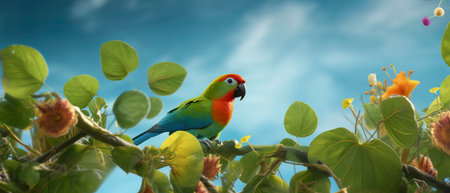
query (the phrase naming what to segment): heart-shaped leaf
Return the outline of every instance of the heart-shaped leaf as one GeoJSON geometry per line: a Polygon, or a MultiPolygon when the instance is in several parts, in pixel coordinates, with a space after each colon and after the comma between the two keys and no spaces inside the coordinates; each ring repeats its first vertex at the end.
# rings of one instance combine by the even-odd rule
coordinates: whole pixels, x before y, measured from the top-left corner
{"type": "Polygon", "coordinates": [[[82,108],[86,107],[97,92],[99,88],[99,82],[93,77],[89,75],[79,75],[72,78],[68,81],[65,84],[63,89],[64,93],[64,94],[69,101],[71,103],[76,106],[80,108],[82,108]]]}
{"type": "Polygon", "coordinates": [[[447,76],[441,84],[440,89],[440,99],[441,101],[444,105],[446,107],[450,106],[450,75],[448,76],[447,76]]]}
{"type": "Polygon", "coordinates": [[[17,98],[25,98],[29,96],[39,90],[44,83],[46,78],[48,74],[48,70],[47,65],[44,59],[40,53],[33,48],[27,46],[21,45],[13,45],[0,50],[0,57],[2,64],[3,70],[3,74],[2,81],[5,92],[10,95],[17,98]]]}
{"type": "Polygon", "coordinates": [[[123,93],[117,98],[113,106],[113,112],[115,116],[119,126],[124,129],[127,129],[133,127],[139,123],[143,119],[144,119],[148,112],[150,107],[149,100],[145,94],[140,91],[136,90],[131,90],[123,93]]]}
{"type": "Polygon", "coordinates": [[[329,193],[330,191],[331,183],[327,176],[323,172],[319,172],[315,170],[305,170],[307,171],[302,171],[297,173],[293,176],[292,177],[289,185],[290,191],[290,192],[295,193],[305,193],[309,191],[310,192],[325,193],[329,193]]]}
{"type": "Polygon", "coordinates": [[[415,111],[413,106],[409,99],[403,96],[389,97],[381,102],[380,107],[384,119],[384,123],[387,132],[392,142],[396,145],[403,148],[407,148],[417,141],[418,133],[418,126],[416,122],[415,111]]]}
{"type": "Polygon", "coordinates": [[[127,173],[131,171],[135,167],[137,163],[143,159],[144,155],[143,150],[135,146],[120,146],[122,147],[117,147],[111,151],[112,159],[119,167],[127,173]]]}
{"type": "Polygon", "coordinates": [[[184,80],[187,74],[186,70],[181,65],[171,62],[161,62],[156,64],[155,64],[150,67],[147,72],[148,78],[148,83],[151,90],[155,93],[159,95],[164,96],[172,94],[180,87],[184,80]]]}
{"type": "Polygon", "coordinates": [[[139,59],[137,53],[134,48],[122,41],[114,40],[105,43],[101,46],[100,50],[100,54],[103,73],[107,79],[115,81],[116,80],[121,80],[125,78],[129,73],[133,71],[137,68],[139,63],[139,59]]]}
{"type": "Polygon", "coordinates": [[[446,28],[444,32],[444,33],[441,44],[441,55],[444,60],[447,64],[449,67],[450,65],[450,26],[450,21],[446,28]]]}
{"type": "Polygon", "coordinates": [[[345,187],[350,187],[349,192],[397,192],[400,187],[402,175],[402,166],[399,157],[390,147],[380,140],[376,139],[360,144],[356,136],[351,132],[344,128],[338,128],[333,130],[327,131],[319,135],[311,142],[308,154],[309,163],[314,163],[319,159],[328,166],[335,175],[341,179],[342,183],[345,187]]]}
{"type": "Polygon", "coordinates": [[[317,116],[313,109],[308,105],[299,101],[297,101],[291,104],[286,113],[284,121],[285,128],[288,133],[297,137],[306,137],[310,135],[314,132],[317,127],[318,121],[317,116]]]}
{"type": "Polygon", "coordinates": [[[0,102],[0,121],[12,127],[24,129],[31,125],[34,115],[34,109],[32,105],[31,98],[25,99],[21,99],[15,98],[6,94],[5,97],[6,100],[0,102]]]}

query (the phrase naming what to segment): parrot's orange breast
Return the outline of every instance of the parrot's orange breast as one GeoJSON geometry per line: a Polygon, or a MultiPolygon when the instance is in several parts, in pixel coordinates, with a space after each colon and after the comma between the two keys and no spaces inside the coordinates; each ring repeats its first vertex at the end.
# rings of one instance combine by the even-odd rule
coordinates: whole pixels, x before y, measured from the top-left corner
{"type": "Polygon", "coordinates": [[[212,110],[211,108],[212,116],[213,120],[219,125],[221,126],[223,125],[227,125],[230,120],[232,116],[233,106],[233,101],[215,100],[213,100],[212,103],[212,110]]]}

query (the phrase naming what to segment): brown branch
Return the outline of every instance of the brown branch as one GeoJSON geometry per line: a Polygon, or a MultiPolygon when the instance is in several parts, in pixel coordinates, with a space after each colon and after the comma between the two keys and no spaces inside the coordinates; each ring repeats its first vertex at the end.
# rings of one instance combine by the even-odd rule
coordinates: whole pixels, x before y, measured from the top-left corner
{"type": "Polygon", "coordinates": [[[200,179],[200,180],[206,188],[207,189],[209,193],[218,193],[217,189],[216,189],[214,184],[212,184],[210,180],[203,175],[202,175],[200,179]]]}
{"type": "Polygon", "coordinates": [[[442,191],[443,192],[450,192],[450,184],[438,180],[432,176],[421,171],[413,166],[409,165],[403,164],[402,170],[405,177],[411,180],[412,179],[418,179],[424,181],[429,185],[434,187],[442,191]]]}
{"type": "Polygon", "coordinates": [[[82,132],[79,132],[78,134],[70,138],[58,145],[52,148],[46,152],[42,154],[31,161],[35,161],[41,163],[45,162],[55,155],[60,151],[64,149],[77,141],[83,137],[87,135],[86,134],[82,132]]]}

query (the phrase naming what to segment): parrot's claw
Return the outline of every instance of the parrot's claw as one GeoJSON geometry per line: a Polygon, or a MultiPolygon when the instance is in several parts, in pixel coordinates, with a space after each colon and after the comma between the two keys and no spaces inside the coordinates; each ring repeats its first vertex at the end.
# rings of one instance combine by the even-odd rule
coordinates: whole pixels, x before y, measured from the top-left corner
{"type": "Polygon", "coordinates": [[[205,147],[206,145],[209,150],[211,149],[211,141],[209,140],[199,140],[199,142],[205,144],[205,147]]]}
{"type": "Polygon", "coordinates": [[[218,139],[214,139],[213,142],[214,140],[217,144],[218,145],[222,145],[222,141],[218,139]]]}

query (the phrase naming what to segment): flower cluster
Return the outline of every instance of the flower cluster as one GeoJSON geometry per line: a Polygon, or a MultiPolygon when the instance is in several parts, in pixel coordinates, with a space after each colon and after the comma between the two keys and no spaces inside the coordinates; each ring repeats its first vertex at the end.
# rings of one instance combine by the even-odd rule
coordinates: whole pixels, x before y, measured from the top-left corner
{"type": "Polygon", "coordinates": [[[59,99],[51,99],[47,101],[42,101],[36,104],[36,113],[37,117],[36,121],[40,131],[44,134],[56,138],[67,134],[71,126],[75,124],[77,120],[76,118],[76,114],[73,107],[67,99],[63,99],[57,98],[59,99]]]}
{"type": "Polygon", "coordinates": [[[434,17],[439,17],[443,16],[445,12],[443,8],[441,7],[440,6],[442,2],[442,0],[441,0],[437,8],[434,9],[434,15],[426,17],[423,17],[422,20],[423,25],[427,26],[430,25],[431,21],[429,20],[434,17]]]}

